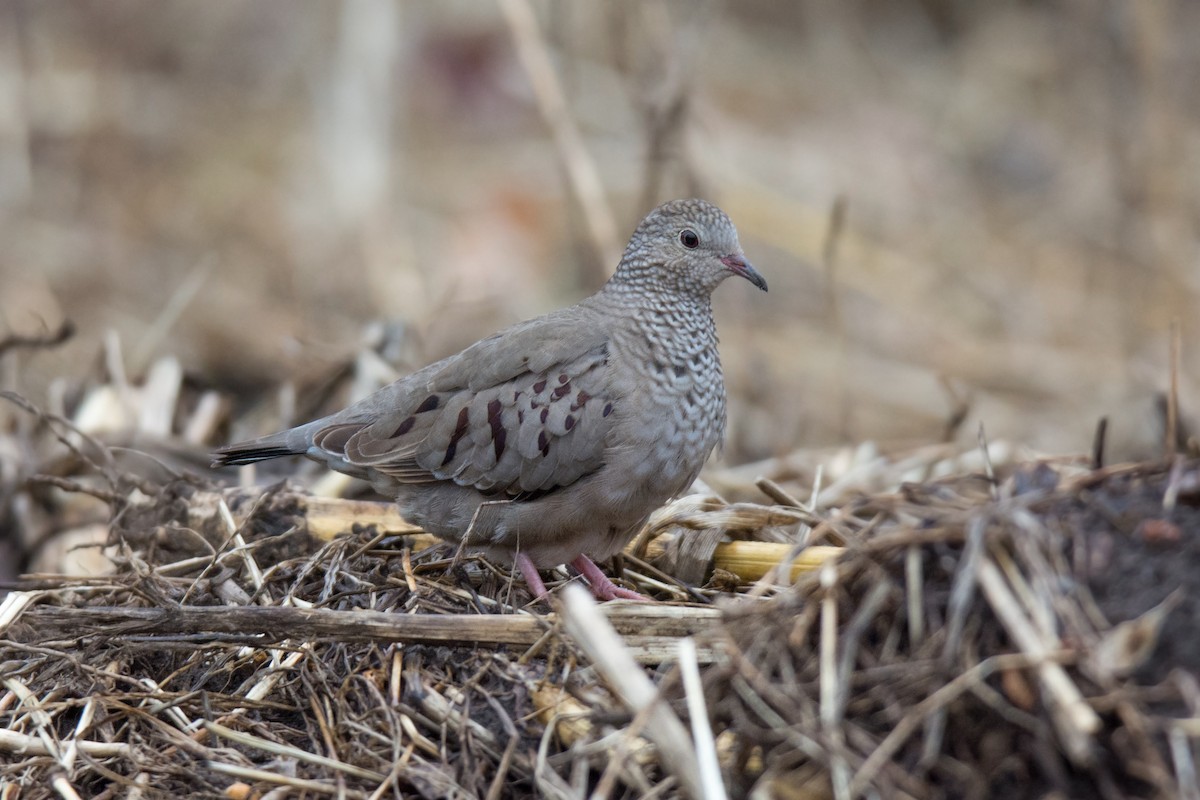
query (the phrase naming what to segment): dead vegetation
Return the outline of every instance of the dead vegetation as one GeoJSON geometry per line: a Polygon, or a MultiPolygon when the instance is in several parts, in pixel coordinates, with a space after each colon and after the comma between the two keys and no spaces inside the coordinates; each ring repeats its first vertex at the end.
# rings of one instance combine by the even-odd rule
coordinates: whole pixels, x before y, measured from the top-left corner
{"type": "Polygon", "coordinates": [[[181,441],[161,442],[135,460],[159,466],[138,473],[121,466],[121,451],[9,395],[34,420],[28,440],[7,445],[29,456],[5,509],[42,543],[88,540],[91,575],[26,574],[0,606],[0,772],[7,798],[144,796],[551,797],[981,797],[1022,796],[1175,797],[1194,787],[1200,656],[1190,623],[1200,611],[1200,462],[1180,458],[1166,463],[1092,469],[1079,460],[1018,462],[1001,445],[957,455],[937,447],[888,455],[803,453],[707,475],[722,492],[687,496],[659,512],[623,558],[623,577],[660,604],[612,603],[598,611],[564,574],[551,608],[533,602],[508,572],[439,543],[403,522],[388,503],[316,496],[287,482],[265,489],[220,487],[201,473],[167,466],[203,453],[181,441]]]}

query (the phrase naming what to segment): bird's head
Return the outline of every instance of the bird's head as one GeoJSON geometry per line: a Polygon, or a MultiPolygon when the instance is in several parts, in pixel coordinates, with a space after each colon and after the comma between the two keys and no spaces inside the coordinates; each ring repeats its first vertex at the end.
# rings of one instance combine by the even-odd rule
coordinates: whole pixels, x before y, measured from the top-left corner
{"type": "Polygon", "coordinates": [[[739,243],[736,229],[726,214],[709,202],[698,199],[672,200],[658,207],[643,219],[633,234],[622,258],[616,277],[639,282],[650,280],[657,281],[664,288],[672,288],[704,295],[711,293],[723,280],[731,275],[743,277],[762,290],[767,291],[767,282],[746,259],[739,243]]]}

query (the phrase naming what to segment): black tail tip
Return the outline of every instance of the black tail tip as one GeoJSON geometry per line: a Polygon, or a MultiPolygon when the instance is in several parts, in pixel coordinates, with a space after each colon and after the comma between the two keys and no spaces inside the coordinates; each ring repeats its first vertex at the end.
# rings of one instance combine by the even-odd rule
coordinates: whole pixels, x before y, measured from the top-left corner
{"type": "Polygon", "coordinates": [[[229,466],[239,466],[297,454],[285,447],[250,447],[238,445],[232,445],[215,451],[212,456],[211,468],[219,468],[229,466]]]}

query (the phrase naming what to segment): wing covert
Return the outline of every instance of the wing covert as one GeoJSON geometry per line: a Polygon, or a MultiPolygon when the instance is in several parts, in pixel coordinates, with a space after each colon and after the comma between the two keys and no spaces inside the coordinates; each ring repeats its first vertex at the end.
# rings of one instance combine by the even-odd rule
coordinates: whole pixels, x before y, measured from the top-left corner
{"type": "Polygon", "coordinates": [[[601,466],[614,401],[609,395],[607,344],[603,341],[574,358],[545,366],[538,353],[490,366],[491,375],[510,373],[519,365],[540,366],[541,370],[524,369],[492,385],[480,386],[478,373],[466,374],[459,364],[435,365],[420,391],[409,391],[411,401],[405,406],[395,405],[386,413],[328,426],[316,435],[313,442],[354,466],[379,471],[402,483],[423,483],[448,480],[486,492],[514,496],[568,485],[601,466]],[[448,379],[455,373],[469,379],[455,382],[448,379]]]}

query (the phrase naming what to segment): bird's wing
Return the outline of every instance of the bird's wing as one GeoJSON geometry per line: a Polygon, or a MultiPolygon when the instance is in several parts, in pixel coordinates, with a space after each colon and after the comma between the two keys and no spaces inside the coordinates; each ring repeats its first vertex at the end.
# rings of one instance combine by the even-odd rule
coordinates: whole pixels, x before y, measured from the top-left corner
{"type": "Polygon", "coordinates": [[[447,480],[509,497],[546,491],[572,483],[601,466],[615,401],[610,393],[608,337],[585,317],[563,315],[528,322],[479,342],[458,355],[420,371],[331,419],[314,437],[313,445],[352,466],[375,470],[406,484],[447,480]]]}

